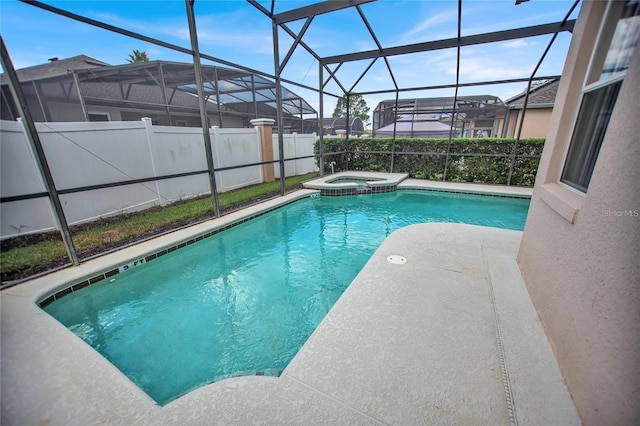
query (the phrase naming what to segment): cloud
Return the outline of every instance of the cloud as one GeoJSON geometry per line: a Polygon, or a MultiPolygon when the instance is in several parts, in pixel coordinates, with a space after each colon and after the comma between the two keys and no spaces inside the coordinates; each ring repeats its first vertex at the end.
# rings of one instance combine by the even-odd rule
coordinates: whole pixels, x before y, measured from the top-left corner
{"type": "Polygon", "coordinates": [[[477,81],[480,80],[494,80],[516,78],[521,78],[526,76],[532,72],[529,67],[515,65],[511,62],[505,61],[490,57],[470,57],[470,58],[461,58],[460,73],[462,79],[477,81]]]}
{"type": "Polygon", "coordinates": [[[524,39],[515,39],[517,40],[513,40],[505,42],[502,45],[503,48],[511,49],[514,48],[522,48],[529,45],[524,39]]]}
{"type": "MultiPolygon", "coordinates": [[[[197,17],[196,24],[198,31],[198,40],[201,45],[219,46],[249,52],[263,54],[271,54],[273,46],[271,39],[271,31],[267,21],[265,25],[258,25],[254,22],[244,28],[238,25],[239,18],[231,16],[233,14],[223,14],[219,15],[202,15],[197,17]]],[[[96,13],[92,15],[97,19],[125,29],[148,35],[154,35],[170,42],[174,39],[190,42],[190,36],[187,21],[182,18],[165,18],[152,21],[146,21],[124,18],[114,14],[104,13],[96,13]]],[[[182,43],[185,47],[189,47],[188,43],[182,43]]]]}
{"type": "Polygon", "coordinates": [[[556,11],[551,11],[544,13],[533,14],[522,17],[507,19],[498,19],[482,21],[471,19],[476,13],[481,13],[487,6],[481,2],[476,3],[471,3],[474,7],[463,9],[463,31],[467,34],[481,34],[536,25],[543,23],[561,21],[564,15],[556,11]]]}
{"type": "Polygon", "coordinates": [[[429,16],[421,22],[416,25],[408,31],[403,34],[403,38],[412,38],[417,36],[434,27],[441,26],[448,23],[457,21],[457,9],[450,9],[429,16]]]}
{"type": "MultiPolygon", "coordinates": [[[[466,48],[462,51],[460,63],[460,75],[461,81],[486,81],[515,78],[521,78],[530,74],[532,69],[527,64],[519,65],[521,61],[514,60],[512,56],[505,57],[493,54],[489,54],[480,48],[466,48]]],[[[424,68],[429,69],[434,74],[443,74],[451,76],[456,76],[457,56],[455,50],[450,49],[431,56],[424,62],[424,68]]]]}

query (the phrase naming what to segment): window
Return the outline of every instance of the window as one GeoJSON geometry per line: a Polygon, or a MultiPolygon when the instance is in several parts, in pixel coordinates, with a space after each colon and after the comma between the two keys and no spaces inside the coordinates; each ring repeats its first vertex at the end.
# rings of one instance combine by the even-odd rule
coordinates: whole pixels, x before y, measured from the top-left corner
{"type": "Polygon", "coordinates": [[[638,42],[640,31],[640,0],[629,0],[625,2],[611,2],[608,9],[608,16],[601,29],[598,43],[592,56],[590,69],[584,86],[581,104],[561,177],[562,182],[582,192],[586,193],[605,134],[632,54],[638,42]]]}
{"type": "Polygon", "coordinates": [[[90,122],[101,122],[110,121],[110,117],[109,113],[103,112],[90,112],[89,111],[88,116],[90,122]]]}

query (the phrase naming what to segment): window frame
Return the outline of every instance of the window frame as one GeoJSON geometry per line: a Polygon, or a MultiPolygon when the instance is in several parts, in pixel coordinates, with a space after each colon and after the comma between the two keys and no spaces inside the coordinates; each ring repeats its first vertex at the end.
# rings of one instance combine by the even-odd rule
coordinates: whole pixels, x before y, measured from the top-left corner
{"type": "Polygon", "coordinates": [[[110,113],[105,111],[89,111],[88,110],[87,115],[89,119],[89,122],[108,122],[112,121],[110,113]],[[91,114],[92,115],[97,116],[104,116],[108,119],[106,121],[104,120],[99,120],[95,121],[90,119],[91,114]]]}
{"type": "MultiPolygon", "coordinates": [[[[578,127],[583,109],[585,96],[605,87],[611,86],[623,80],[627,74],[627,69],[601,77],[603,67],[610,49],[612,40],[619,22],[622,18],[622,13],[627,5],[627,1],[608,1],[605,13],[605,17],[602,21],[598,30],[596,41],[592,50],[587,71],[584,76],[579,98],[576,104],[576,109],[572,123],[569,140],[565,148],[564,155],[557,183],[563,187],[575,193],[585,196],[588,190],[593,171],[584,191],[574,182],[565,182],[565,173],[571,149],[574,144],[574,137],[579,131],[578,127]]],[[[609,124],[608,122],[598,149],[598,156],[607,132],[609,124]]],[[[587,164],[582,164],[583,169],[587,164]]],[[[614,107],[617,102],[617,95],[614,107]]]]}

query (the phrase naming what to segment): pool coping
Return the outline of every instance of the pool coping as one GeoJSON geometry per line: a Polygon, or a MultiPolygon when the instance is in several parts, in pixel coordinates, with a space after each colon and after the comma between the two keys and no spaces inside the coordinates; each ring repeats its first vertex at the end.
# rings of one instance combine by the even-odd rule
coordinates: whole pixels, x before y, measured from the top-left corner
{"type": "MultiPolygon", "coordinates": [[[[439,224],[418,225],[420,232],[393,234],[385,241],[280,377],[242,377],[225,380],[202,387],[163,407],[159,406],[118,370],[89,346],[38,307],[36,303],[46,294],[73,280],[81,280],[93,274],[107,272],[116,259],[126,262],[163,247],[180,244],[189,238],[196,238],[223,226],[316,194],[317,190],[301,190],[289,195],[124,249],[86,263],[3,290],[0,294],[2,323],[2,424],[31,424],[49,421],[53,424],[93,424],[104,423],[149,424],[159,422],[181,424],[218,418],[228,422],[321,423],[381,424],[401,422],[400,414],[380,411],[385,404],[375,402],[337,396],[338,389],[323,387],[322,378],[334,375],[336,385],[345,389],[343,379],[357,387],[371,380],[369,376],[355,377],[348,371],[354,366],[347,364],[335,369],[336,360],[325,357],[329,342],[321,336],[337,332],[341,336],[364,307],[355,308],[361,297],[354,293],[379,279],[385,250],[396,245],[417,247],[412,235],[420,239],[451,236],[456,244],[448,243],[445,252],[453,255],[453,262],[458,262],[460,249],[468,250],[478,238],[471,238],[473,233],[486,233],[481,245],[472,250],[504,250],[502,236],[509,235],[507,258],[513,268],[520,233],[465,225],[439,224]],[[342,317],[352,312],[350,318],[342,317]]],[[[575,423],[561,386],[561,378],[548,358],[551,350],[543,345],[542,350],[549,373],[540,377],[552,378],[554,392],[548,394],[561,402],[557,411],[547,410],[547,415],[567,416],[575,423]]],[[[424,182],[405,182],[405,189],[450,190],[456,192],[479,190],[478,186],[449,186],[424,182]]],[[[401,392],[394,398],[401,407],[412,408],[406,412],[438,419],[452,418],[417,410],[411,396],[401,392]]],[[[523,196],[523,191],[493,187],[490,191],[500,196],[523,196]]],[[[394,295],[383,292],[379,297],[382,304],[394,295]]],[[[376,330],[351,330],[363,336],[376,330]]],[[[520,409],[520,415],[528,414],[525,403],[520,409]]],[[[516,276],[517,287],[522,294],[523,285],[516,276]]],[[[534,321],[533,327],[539,335],[541,327],[534,321]]],[[[530,349],[513,360],[529,356],[530,349]]],[[[377,341],[378,347],[385,347],[385,341],[377,341]]],[[[532,400],[531,395],[521,395],[525,400],[532,400]]],[[[402,382],[395,385],[405,388],[408,383],[402,382]]],[[[509,336],[517,342],[516,332],[509,336]]],[[[415,302],[404,300],[408,307],[415,302]]],[[[490,274],[486,270],[481,280],[490,274]]]]}
{"type": "Polygon", "coordinates": [[[459,193],[474,194],[503,197],[516,198],[525,198],[530,199],[533,193],[533,187],[524,187],[500,185],[493,185],[476,183],[456,182],[447,182],[408,178],[398,184],[397,189],[409,189],[426,190],[459,193]]]}
{"type": "Polygon", "coordinates": [[[320,190],[321,195],[328,196],[335,196],[352,195],[362,193],[378,193],[395,191],[399,183],[406,179],[409,175],[405,173],[368,172],[364,171],[344,171],[327,175],[303,183],[304,188],[320,190]],[[356,183],[348,182],[331,183],[335,180],[349,178],[367,181],[367,187],[363,188],[356,183]]]}

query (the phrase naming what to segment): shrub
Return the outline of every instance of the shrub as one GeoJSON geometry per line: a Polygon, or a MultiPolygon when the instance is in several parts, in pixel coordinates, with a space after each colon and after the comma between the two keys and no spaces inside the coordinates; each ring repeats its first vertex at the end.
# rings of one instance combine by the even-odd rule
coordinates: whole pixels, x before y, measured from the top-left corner
{"type": "MultiPolygon", "coordinates": [[[[331,170],[329,164],[334,161],[334,171],[351,170],[390,172],[393,152],[393,171],[409,173],[412,177],[435,180],[442,180],[446,170],[446,180],[456,182],[469,182],[493,184],[507,184],[515,142],[514,138],[462,138],[452,139],[449,146],[449,138],[406,138],[393,140],[389,138],[359,138],[349,139],[347,153],[347,140],[343,138],[324,138],[324,145],[324,163],[325,171],[331,170]],[[483,154],[489,156],[477,156],[483,154]]],[[[533,186],[545,139],[523,139],[518,143],[510,184],[521,186],[533,186]]],[[[315,146],[315,152],[319,155],[319,140],[315,146]]]]}

